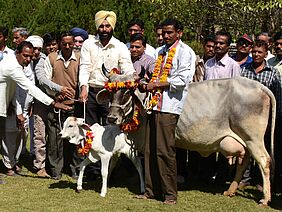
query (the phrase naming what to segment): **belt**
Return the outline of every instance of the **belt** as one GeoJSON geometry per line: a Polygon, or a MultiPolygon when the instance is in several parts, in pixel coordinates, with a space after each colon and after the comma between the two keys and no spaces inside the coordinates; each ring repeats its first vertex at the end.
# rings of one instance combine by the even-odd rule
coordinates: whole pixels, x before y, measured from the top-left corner
{"type": "Polygon", "coordinates": [[[89,87],[89,91],[92,92],[97,93],[105,88],[101,87],[89,87]]]}

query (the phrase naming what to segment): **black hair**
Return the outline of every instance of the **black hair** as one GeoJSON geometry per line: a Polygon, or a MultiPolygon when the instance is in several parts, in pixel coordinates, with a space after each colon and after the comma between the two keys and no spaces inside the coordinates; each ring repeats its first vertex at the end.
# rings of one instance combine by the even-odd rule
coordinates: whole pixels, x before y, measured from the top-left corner
{"type": "Polygon", "coordinates": [[[209,42],[214,42],[215,38],[215,35],[213,34],[208,34],[204,39],[203,44],[205,45],[209,42]]]}
{"type": "Polygon", "coordinates": [[[253,45],[253,47],[261,47],[265,48],[266,52],[268,51],[268,46],[267,42],[266,42],[262,40],[259,40],[259,39],[255,41],[253,45]]]}
{"type": "Polygon", "coordinates": [[[46,45],[52,42],[52,41],[56,41],[58,44],[58,34],[54,32],[49,32],[51,33],[46,33],[43,37],[44,45],[46,45]]]}
{"type": "Polygon", "coordinates": [[[131,26],[137,25],[142,29],[144,29],[144,23],[141,19],[137,18],[132,18],[134,19],[130,20],[127,26],[128,30],[131,26]]]}
{"type": "Polygon", "coordinates": [[[173,25],[176,31],[178,30],[182,30],[182,32],[184,28],[183,26],[178,20],[174,19],[167,19],[162,23],[162,27],[163,26],[173,25]]]}
{"type": "Polygon", "coordinates": [[[227,43],[229,47],[232,41],[232,37],[230,33],[225,31],[219,31],[217,32],[216,32],[215,36],[219,36],[217,35],[222,36],[226,36],[227,38],[227,43]]]}
{"type": "Polygon", "coordinates": [[[0,32],[5,38],[8,37],[8,31],[7,27],[3,26],[0,26],[0,32]]]}
{"type": "Polygon", "coordinates": [[[280,39],[282,39],[282,32],[280,31],[278,32],[274,35],[274,42],[275,42],[280,39]]]}
{"type": "Polygon", "coordinates": [[[32,48],[33,49],[34,48],[31,42],[27,41],[22,41],[16,48],[17,53],[21,53],[24,47],[32,48]]]}
{"type": "Polygon", "coordinates": [[[133,34],[130,38],[130,42],[135,42],[133,41],[141,40],[142,42],[142,44],[145,48],[146,46],[147,41],[146,37],[145,37],[140,33],[137,33],[133,34]]]}
{"type": "Polygon", "coordinates": [[[62,38],[69,36],[74,37],[72,33],[69,31],[63,31],[60,35],[60,40],[62,40],[62,38]]]}

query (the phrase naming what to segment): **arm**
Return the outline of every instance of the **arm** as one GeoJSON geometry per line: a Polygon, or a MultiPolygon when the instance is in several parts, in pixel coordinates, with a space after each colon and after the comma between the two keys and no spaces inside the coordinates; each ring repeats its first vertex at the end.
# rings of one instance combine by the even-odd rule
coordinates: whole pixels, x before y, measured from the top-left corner
{"type": "Polygon", "coordinates": [[[88,95],[87,88],[90,75],[92,66],[90,49],[88,40],[86,40],[83,44],[81,51],[80,65],[79,78],[79,83],[81,91],[80,95],[80,99],[85,102],[86,100],[87,102],[88,95]]]}
{"type": "Polygon", "coordinates": [[[136,72],[134,68],[131,60],[130,53],[124,44],[123,45],[119,45],[117,48],[117,51],[119,51],[119,60],[118,62],[121,69],[122,74],[128,75],[132,74],[136,72]]]}

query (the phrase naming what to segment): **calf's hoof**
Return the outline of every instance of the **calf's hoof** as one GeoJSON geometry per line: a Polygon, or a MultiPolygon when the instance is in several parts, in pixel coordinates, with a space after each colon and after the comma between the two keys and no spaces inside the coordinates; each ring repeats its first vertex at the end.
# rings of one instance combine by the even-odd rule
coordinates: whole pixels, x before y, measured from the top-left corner
{"type": "Polygon", "coordinates": [[[82,189],[78,189],[77,187],[76,192],[77,193],[81,193],[82,189]]]}
{"type": "Polygon", "coordinates": [[[264,200],[265,199],[261,199],[259,202],[259,206],[263,207],[267,207],[268,205],[268,201],[264,200]]]}
{"type": "Polygon", "coordinates": [[[102,197],[105,197],[106,195],[106,193],[100,193],[101,198],[102,197]]]}
{"type": "Polygon", "coordinates": [[[235,196],[235,193],[227,190],[227,191],[224,192],[223,195],[226,196],[232,197],[235,196]]]}

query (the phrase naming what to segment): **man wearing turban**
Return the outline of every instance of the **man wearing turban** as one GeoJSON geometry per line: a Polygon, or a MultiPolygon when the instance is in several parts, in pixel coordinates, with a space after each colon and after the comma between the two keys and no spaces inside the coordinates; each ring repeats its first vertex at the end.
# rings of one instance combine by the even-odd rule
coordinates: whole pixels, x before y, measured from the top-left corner
{"type": "Polygon", "coordinates": [[[104,125],[106,124],[106,119],[108,112],[108,104],[99,104],[96,100],[96,95],[104,86],[108,79],[102,72],[102,65],[104,64],[105,68],[110,72],[113,68],[117,68],[121,74],[133,74],[135,71],[132,64],[130,54],[125,44],[121,42],[112,35],[116,24],[116,14],[111,11],[98,11],[95,16],[95,22],[97,31],[97,35],[95,36],[90,35],[88,39],[84,43],[81,50],[80,70],[79,75],[80,91],[81,89],[80,97],[83,101],[87,101],[86,108],[86,123],[90,125],[97,123],[104,125]]]}
{"type": "Polygon", "coordinates": [[[87,38],[88,40],[88,32],[81,28],[75,27],[70,30],[70,31],[74,37],[74,49],[80,51],[83,43],[87,38]]]}

